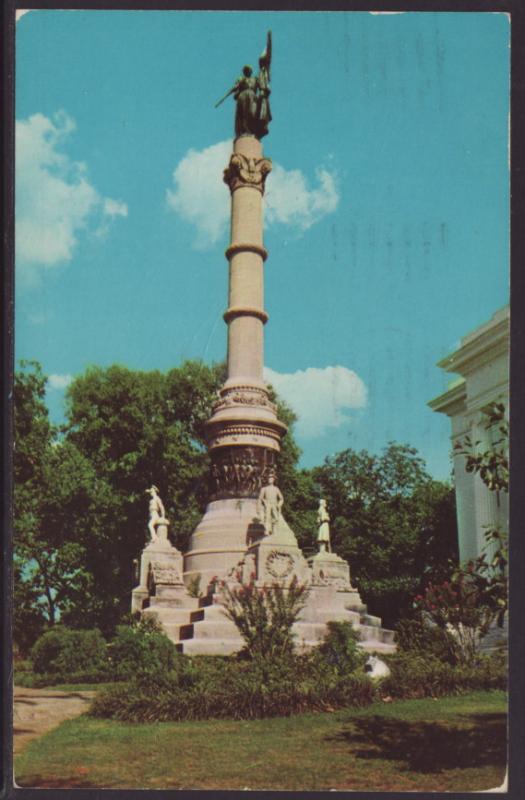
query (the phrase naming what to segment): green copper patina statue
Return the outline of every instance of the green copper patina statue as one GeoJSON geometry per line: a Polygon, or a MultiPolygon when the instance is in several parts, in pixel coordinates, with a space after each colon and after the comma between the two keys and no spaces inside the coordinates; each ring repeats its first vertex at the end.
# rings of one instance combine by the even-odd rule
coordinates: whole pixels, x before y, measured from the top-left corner
{"type": "Polygon", "coordinates": [[[272,46],[271,31],[267,35],[267,43],[266,48],[259,59],[259,74],[254,78],[251,65],[244,65],[242,75],[227,93],[214,107],[218,107],[228,96],[233,95],[236,102],[235,129],[235,136],[254,135],[259,139],[268,134],[268,127],[272,118],[269,99],[270,93],[270,73],[272,46]]]}

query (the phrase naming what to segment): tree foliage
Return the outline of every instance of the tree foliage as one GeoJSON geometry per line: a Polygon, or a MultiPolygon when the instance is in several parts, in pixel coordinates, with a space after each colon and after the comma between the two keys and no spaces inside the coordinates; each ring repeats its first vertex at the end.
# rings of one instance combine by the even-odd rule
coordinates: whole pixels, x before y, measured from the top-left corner
{"type": "Polygon", "coordinates": [[[61,621],[73,627],[98,626],[108,637],[128,609],[132,581],[131,562],[144,546],[147,517],[146,488],[155,482],[164,498],[175,544],[181,549],[202,512],[206,497],[207,455],[203,442],[202,429],[216,389],[223,379],[223,368],[189,362],[164,374],[157,372],[137,372],[119,366],[89,369],[70,385],[67,396],[67,423],[60,432],[50,424],[45,401],[46,379],[37,363],[23,362],[15,380],[15,566],[17,578],[17,599],[22,601],[15,616],[16,639],[26,650],[45,626],[61,621]]]}
{"type": "Polygon", "coordinates": [[[385,625],[393,625],[401,617],[410,615],[414,594],[422,589],[431,577],[446,573],[449,559],[457,559],[457,535],[454,494],[450,485],[432,479],[415,449],[407,445],[390,443],[379,456],[363,451],[346,450],[326,460],[323,466],[313,470],[313,476],[327,501],[332,521],[331,528],[332,547],[341,556],[349,561],[354,581],[372,612],[381,616],[385,625]]]}
{"type": "Polygon", "coordinates": [[[16,584],[15,593],[15,639],[25,652],[44,627],[57,622],[60,612],[66,613],[84,599],[91,579],[85,561],[90,512],[94,501],[95,475],[88,461],[69,443],[60,440],[56,429],[50,423],[44,399],[46,380],[36,362],[23,362],[15,378],[14,527],[14,563],[16,584]]]}
{"type": "MultiPolygon", "coordinates": [[[[109,638],[128,610],[132,581],[132,561],[144,547],[148,512],[145,489],[153,483],[158,486],[171,522],[170,537],[181,551],[205,508],[209,458],[204,444],[203,427],[224,376],[224,366],[209,367],[195,360],[165,373],[133,371],[122,366],[92,367],[74,380],[67,391],[67,422],[60,430],[50,423],[45,401],[46,379],[37,363],[23,361],[15,379],[15,637],[24,653],[44,630],[58,621],[73,628],[97,627],[109,638]]],[[[435,577],[454,553],[456,532],[452,489],[431,479],[414,449],[393,443],[379,456],[347,449],[313,470],[297,469],[300,452],[293,435],[294,413],[274,395],[280,417],[289,427],[279,459],[279,484],[285,498],[284,514],[307,554],[317,548],[317,508],[320,495],[327,498],[332,522],[333,549],[351,562],[352,574],[370,608],[389,623],[402,614],[410,598],[422,590],[430,572],[435,577]]]]}

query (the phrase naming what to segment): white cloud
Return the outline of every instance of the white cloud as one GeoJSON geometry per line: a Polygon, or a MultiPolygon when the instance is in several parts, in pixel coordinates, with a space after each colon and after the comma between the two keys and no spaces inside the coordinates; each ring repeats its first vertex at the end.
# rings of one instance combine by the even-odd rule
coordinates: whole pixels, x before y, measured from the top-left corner
{"type": "Polygon", "coordinates": [[[169,206],[185,220],[193,224],[198,231],[198,238],[195,242],[196,248],[204,248],[215,244],[222,236],[227,225],[229,214],[229,192],[222,179],[223,170],[228,162],[231,150],[231,141],[227,140],[209,147],[201,151],[191,149],[178,164],[173,173],[174,190],[167,189],[167,201],[169,206]]]}
{"type": "Polygon", "coordinates": [[[51,119],[40,113],[16,122],[16,223],[15,227],[16,259],[18,275],[33,284],[42,270],[71,260],[78,241],[79,232],[84,229],[96,232],[98,224],[107,225],[107,220],[119,215],[127,216],[127,206],[119,201],[102,197],[88,180],[86,164],[73,160],[60,149],[76,128],[75,122],[62,110],[51,119]]]}
{"type": "Polygon", "coordinates": [[[70,384],[74,378],[69,374],[52,374],[48,376],[48,385],[50,389],[55,390],[61,391],[66,389],[70,384]]]}
{"type": "Polygon", "coordinates": [[[128,208],[127,204],[107,197],[104,201],[104,214],[110,217],[119,216],[123,217],[127,217],[128,213],[128,208]]]}
{"type": "MultiPolygon", "coordinates": [[[[228,191],[222,180],[223,170],[228,163],[231,152],[231,141],[227,140],[211,146],[201,151],[191,150],[183,157],[173,172],[173,188],[168,188],[166,194],[169,207],[183,219],[193,224],[197,232],[195,247],[202,249],[212,246],[225,237],[230,213],[230,199],[228,191]]],[[[265,200],[265,218],[268,225],[281,224],[305,231],[327,214],[335,210],[339,201],[335,174],[323,168],[316,170],[317,187],[311,188],[301,170],[286,171],[281,165],[274,163],[272,171],[267,178],[265,200]]]]}
{"type": "Polygon", "coordinates": [[[364,408],[367,404],[367,389],[363,381],[354,371],[342,366],[329,366],[322,369],[310,367],[303,371],[288,374],[275,372],[269,368],[265,368],[264,377],[267,382],[271,383],[282,399],[286,401],[298,416],[297,433],[307,438],[313,438],[322,435],[329,428],[338,428],[352,419],[346,410],[364,408]]]}
{"type": "Polygon", "coordinates": [[[328,213],[336,210],[339,200],[334,174],[322,168],[315,170],[319,188],[309,189],[307,180],[300,170],[285,171],[279,164],[275,164],[271,173],[267,180],[266,203],[266,219],[269,225],[276,222],[306,230],[328,213]]]}

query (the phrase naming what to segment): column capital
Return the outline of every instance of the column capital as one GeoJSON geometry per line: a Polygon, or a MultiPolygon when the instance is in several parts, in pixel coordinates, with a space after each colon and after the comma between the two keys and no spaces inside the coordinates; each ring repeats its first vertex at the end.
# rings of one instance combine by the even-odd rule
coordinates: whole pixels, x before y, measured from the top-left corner
{"type": "Polygon", "coordinates": [[[237,188],[244,187],[254,188],[264,195],[264,191],[266,178],[272,168],[272,163],[270,159],[264,158],[249,157],[241,153],[237,152],[232,154],[229,165],[224,171],[223,180],[229,187],[232,194],[237,188]]]}

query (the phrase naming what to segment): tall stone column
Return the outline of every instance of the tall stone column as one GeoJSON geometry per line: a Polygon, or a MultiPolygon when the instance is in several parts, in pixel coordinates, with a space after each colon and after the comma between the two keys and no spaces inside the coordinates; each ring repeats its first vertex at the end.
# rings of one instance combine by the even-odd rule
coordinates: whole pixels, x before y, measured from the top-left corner
{"type": "Polygon", "coordinates": [[[276,458],[286,426],[277,419],[276,408],[270,399],[263,377],[264,355],[264,326],[268,319],[264,306],[264,265],[267,255],[263,242],[263,216],[262,203],[266,178],[271,169],[271,162],[263,156],[261,143],[255,136],[243,135],[235,140],[230,162],[224,172],[224,179],[231,191],[231,225],[230,244],[226,251],[229,267],[229,284],[228,307],[223,315],[228,327],[228,374],[205,430],[211,459],[209,503],[203,518],[192,535],[185,558],[185,578],[187,582],[199,572],[203,587],[210,577],[224,575],[239,562],[250,543],[265,533],[256,516],[257,497],[270,472],[276,470],[276,458]]]}

